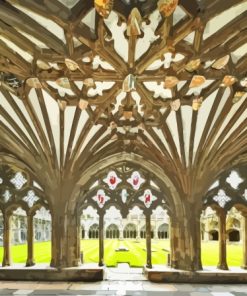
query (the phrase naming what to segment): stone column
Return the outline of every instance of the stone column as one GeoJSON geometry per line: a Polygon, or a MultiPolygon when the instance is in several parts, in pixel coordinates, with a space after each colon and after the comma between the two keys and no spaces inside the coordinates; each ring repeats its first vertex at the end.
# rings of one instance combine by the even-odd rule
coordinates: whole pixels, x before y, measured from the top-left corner
{"type": "Polygon", "coordinates": [[[84,228],[84,239],[89,239],[89,229],[88,228],[84,228]]]}
{"type": "Polygon", "coordinates": [[[177,233],[178,229],[176,221],[176,219],[172,219],[171,217],[170,222],[169,232],[170,240],[170,248],[171,252],[170,257],[171,262],[170,263],[171,267],[176,269],[177,267],[178,269],[178,259],[176,250],[178,247],[177,233]]]}
{"type": "Polygon", "coordinates": [[[46,221],[44,220],[42,220],[42,227],[43,241],[46,241],[46,236],[45,234],[46,230],[45,232],[46,226],[46,221]]]}
{"type": "Polygon", "coordinates": [[[3,222],[4,226],[3,233],[3,248],[4,246],[3,257],[2,266],[10,266],[12,262],[11,257],[11,224],[12,218],[11,214],[7,213],[3,213],[3,222]]]}
{"type": "Polygon", "coordinates": [[[168,237],[166,238],[170,239],[171,237],[171,221],[169,215],[167,219],[168,229],[168,237]]]}
{"type": "Polygon", "coordinates": [[[124,239],[123,234],[123,228],[121,225],[121,228],[119,230],[119,240],[123,240],[124,239]]]}
{"type": "Polygon", "coordinates": [[[247,269],[247,213],[243,213],[243,228],[242,232],[243,242],[243,262],[242,267],[243,269],[247,269]]]}
{"type": "Polygon", "coordinates": [[[17,240],[19,244],[22,243],[21,232],[21,221],[22,217],[17,217],[17,225],[18,225],[16,230],[17,232],[17,240]]]}
{"type": "Polygon", "coordinates": [[[101,211],[101,213],[99,213],[99,261],[98,265],[100,266],[104,266],[104,215],[101,211]]]}
{"type": "Polygon", "coordinates": [[[170,218],[171,224],[170,228],[171,234],[170,238],[171,248],[171,264],[172,268],[193,271],[202,269],[201,260],[201,247],[200,224],[200,218],[199,211],[194,210],[194,212],[191,207],[190,210],[188,208],[188,214],[185,216],[181,215],[177,216],[171,216],[170,218]]]}
{"type": "Polygon", "coordinates": [[[140,226],[141,220],[138,216],[137,227],[137,235],[136,239],[139,240],[141,238],[140,233],[140,226]]]}
{"type": "Polygon", "coordinates": [[[56,210],[53,210],[52,223],[52,253],[51,266],[59,268],[68,267],[72,267],[79,266],[81,262],[80,255],[80,235],[78,230],[79,228],[80,222],[76,213],[76,212],[70,213],[72,212],[65,213],[57,207],[56,210]]]}
{"type": "Polygon", "coordinates": [[[146,216],[146,253],[147,251],[146,266],[148,268],[152,268],[152,262],[151,245],[151,216],[152,215],[148,214],[146,216]]]}
{"type": "Polygon", "coordinates": [[[207,241],[205,242],[209,241],[209,234],[206,230],[204,233],[204,241],[207,241]]]}
{"type": "Polygon", "coordinates": [[[43,229],[44,237],[44,241],[48,240],[47,239],[46,235],[47,221],[44,220],[43,223],[43,229]]]}
{"type": "Polygon", "coordinates": [[[33,251],[34,236],[33,225],[33,214],[29,214],[28,216],[27,214],[27,241],[28,255],[26,263],[26,266],[31,266],[35,265],[33,255],[34,252],[33,251]]]}
{"type": "Polygon", "coordinates": [[[217,266],[218,269],[224,270],[228,270],[227,260],[226,241],[226,215],[224,211],[222,210],[218,210],[217,213],[219,221],[219,262],[217,266]]]}
{"type": "Polygon", "coordinates": [[[158,239],[158,231],[157,222],[157,218],[155,214],[155,221],[154,234],[154,239],[158,239]]]}

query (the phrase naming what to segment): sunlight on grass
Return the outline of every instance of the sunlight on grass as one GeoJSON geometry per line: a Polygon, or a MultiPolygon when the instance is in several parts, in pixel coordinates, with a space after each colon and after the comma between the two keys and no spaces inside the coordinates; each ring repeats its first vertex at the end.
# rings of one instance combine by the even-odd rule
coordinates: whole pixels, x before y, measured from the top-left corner
{"type": "MultiPolygon", "coordinates": [[[[108,266],[115,266],[119,263],[124,262],[128,262],[131,266],[135,266],[137,267],[145,265],[146,259],[146,245],[145,240],[136,241],[134,240],[105,240],[104,244],[105,248],[105,264],[108,266]],[[114,251],[121,246],[123,246],[129,249],[129,251],[114,251]]],[[[169,240],[152,240],[152,260],[153,264],[167,264],[167,255],[170,249],[169,240]]],[[[202,262],[204,266],[217,266],[218,260],[218,242],[204,242],[202,245],[202,262]]],[[[98,240],[81,240],[81,248],[83,252],[84,262],[98,262],[99,244],[98,240]]],[[[51,254],[51,243],[49,242],[34,243],[34,255],[36,263],[50,263],[51,254]]],[[[228,264],[230,266],[241,266],[243,253],[241,244],[228,244],[227,248],[228,264]]],[[[27,256],[27,246],[26,245],[20,245],[12,246],[12,257],[14,263],[25,263],[27,256]]],[[[0,259],[2,263],[3,252],[3,248],[0,246],[0,259]]]]}
{"type": "MultiPolygon", "coordinates": [[[[46,263],[50,262],[51,258],[51,243],[50,241],[48,242],[38,242],[34,243],[34,254],[35,262],[38,263],[46,263]]],[[[11,247],[11,249],[12,259],[13,263],[25,263],[27,258],[27,246],[28,245],[25,244],[21,245],[15,245],[11,247]]],[[[0,247],[0,263],[2,262],[3,254],[3,247],[0,247]]]]}

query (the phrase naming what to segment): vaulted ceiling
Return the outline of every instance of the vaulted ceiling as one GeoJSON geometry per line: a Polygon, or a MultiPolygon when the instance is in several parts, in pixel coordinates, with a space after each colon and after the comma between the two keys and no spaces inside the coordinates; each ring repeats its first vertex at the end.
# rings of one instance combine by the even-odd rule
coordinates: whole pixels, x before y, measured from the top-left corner
{"type": "Polygon", "coordinates": [[[97,0],[93,1],[71,0],[36,0],[0,0],[0,120],[0,151],[14,156],[30,167],[37,173],[44,170],[59,177],[74,171],[74,176],[104,157],[124,151],[138,154],[160,166],[180,190],[188,193],[196,178],[208,180],[205,184],[210,186],[210,175],[214,176],[230,166],[247,160],[247,1],[243,0],[191,0],[130,1],[124,0],[97,0]]]}

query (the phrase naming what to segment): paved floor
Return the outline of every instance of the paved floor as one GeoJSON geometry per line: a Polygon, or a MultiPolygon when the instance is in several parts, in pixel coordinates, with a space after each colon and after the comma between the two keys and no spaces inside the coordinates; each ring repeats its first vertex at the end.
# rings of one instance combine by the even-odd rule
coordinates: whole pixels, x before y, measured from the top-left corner
{"type": "Polygon", "coordinates": [[[53,295],[115,295],[152,296],[160,296],[164,295],[179,296],[234,296],[232,295],[239,296],[247,295],[247,285],[210,285],[188,284],[157,284],[146,281],[113,281],[109,280],[95,283],[84,283],[76,282],[78,283],[66,282],[14,282],[0,281],[0,295],[53,295]]]}

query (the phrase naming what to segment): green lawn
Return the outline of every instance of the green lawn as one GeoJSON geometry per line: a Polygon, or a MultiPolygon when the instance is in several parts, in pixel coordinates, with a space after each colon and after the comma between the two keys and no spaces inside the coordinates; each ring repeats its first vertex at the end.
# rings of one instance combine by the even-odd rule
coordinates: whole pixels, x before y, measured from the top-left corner
{"type": "MultiPolygon", "coordinates": [[[[144,266],[146,259],[145,240],[141,240],[137,242],[134,240],[125,240],[121,241],[117,240],[105,240],[105,262],[107,266],[114,266],[119,263],[124,262],[128,262],[133,266],[144,266]],[[114,251],[120,246],[124,246],[128,248],[128,252],[123,251],[119,252],[114,251]]],[[[152,260],[153,264],[165,264],[169,247],[169,240],[152,240],[152,260]]],[[[204,266],[217,266],[218,260],[218,242],[208,242],[206,243],[202,243],[202,262],[204,266]]],[[[81,245],[84,255],[84,262],[98,262],[98,240],[82,240],[81,245]]],[[[50,262],[50,253],[51,247],[50,242],[46,242],[42,243],[34,243],[34,251],[36,263],[50,262]]],[[[227,246],[228,262],[228,266],[241,266],[242,258],[242,245],[230,244],[227,246]]],[[[27,248],[26,245],[12,246],[12,252],[13,262],[18,263],[22,263],[26,261],[27,248]]],[[[3,248],[0,246],[0,260],[2,263],[3,248]]]]}

